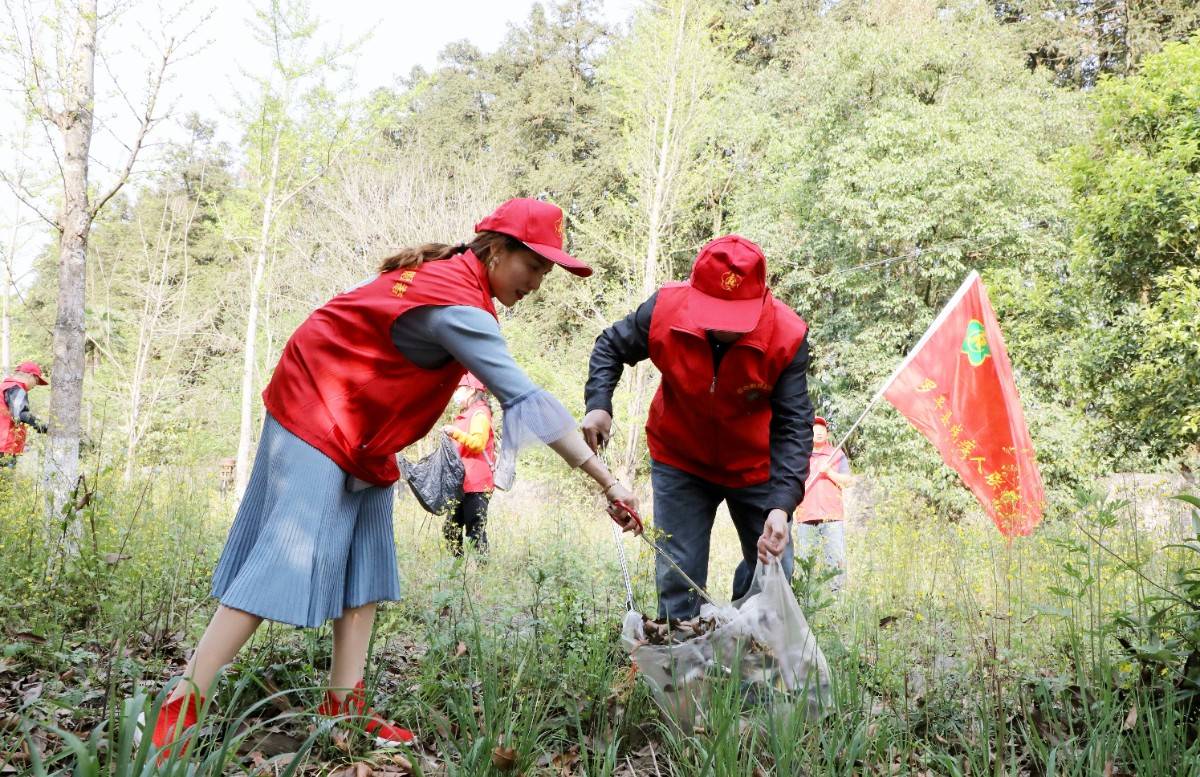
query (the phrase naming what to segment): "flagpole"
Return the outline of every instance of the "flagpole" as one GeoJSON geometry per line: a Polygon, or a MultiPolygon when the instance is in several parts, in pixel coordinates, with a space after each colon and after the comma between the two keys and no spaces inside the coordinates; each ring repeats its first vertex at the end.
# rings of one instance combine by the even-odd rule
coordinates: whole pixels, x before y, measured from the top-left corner
{"type": "MultiPolygon", "coordinates": [[[[979,278],[978,271],[972,270],[956,292],[940,312],[917,343],[880,387],[863,411],[830,454],[828,461],[833,462],[835,457],[842,449],[853,433],[883,396],[887,390],[908,365],[966,293],[972,282],[979,278]]],[[[811,472],[805,484],[805,493],[815,480],[811,472]]]]}

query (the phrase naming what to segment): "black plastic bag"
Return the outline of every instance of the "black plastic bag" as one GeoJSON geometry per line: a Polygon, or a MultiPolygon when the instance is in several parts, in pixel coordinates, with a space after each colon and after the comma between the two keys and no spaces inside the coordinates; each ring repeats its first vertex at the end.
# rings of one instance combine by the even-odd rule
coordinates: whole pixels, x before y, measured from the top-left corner
{"type": "Polygon", "coordinates": [[[417,500],[426,511],[436,515],[453,511],[462,498],[465,469],[454,442],[447,436],[442,434],[438,448],[415,463],[411,463],[402,456],[398,456],[398,462],[405,479],[417,500]]]}

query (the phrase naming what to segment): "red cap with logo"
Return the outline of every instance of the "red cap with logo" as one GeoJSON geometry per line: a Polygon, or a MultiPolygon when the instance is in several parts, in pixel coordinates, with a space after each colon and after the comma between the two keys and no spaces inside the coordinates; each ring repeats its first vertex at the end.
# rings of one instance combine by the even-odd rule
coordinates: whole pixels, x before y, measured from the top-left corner
{"type": "Polygon", "coordinates": [[[475,376],[472,373],[468,372],[459,380],[458,387],[468,387],[477,391],[487,391],[486,386],[475,376]]]}
{"type": "Polygon", "coordinates": [[[17,365],[17,371],[31,375],[36,379],[38,385],[49,385],[49,383],[43,376],[42,368],[36,363],[32,361],[27,361],[17,365]]]}
{"type": "Polygon", "coordinates": [[[688,310],[695,324],[703,329],[743,333],[753,330],[757,323],[767,296],[766,275],[766,260],[758,245],[738,235],[728,235],[713,240],[702,248],[695,262],[689,279],[688,310]]]}
{"type": "Polygon", "coordinates": [[[539,255],[578,276],[589,277],[594,271],[586,264],[562,251],[564,236],[564,213],[559,207],[548,202],[527,198],[514,198],[503,203],[491,214],[475,225],[475,232],[490,231],[502,233],[515,238],[539,255]]]}
{"type": "Polygon", "coordinates": [[[813,423],[815,427],[815,425],[820,425],[828,428],[828,424],[825,418],[820,416],[816,416],[813,423]]]}

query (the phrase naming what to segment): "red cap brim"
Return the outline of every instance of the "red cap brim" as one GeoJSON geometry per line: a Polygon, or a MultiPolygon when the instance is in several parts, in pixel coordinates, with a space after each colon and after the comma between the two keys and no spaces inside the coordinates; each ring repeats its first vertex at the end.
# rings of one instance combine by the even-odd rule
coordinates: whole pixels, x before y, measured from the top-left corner
{"type": "Polygon", "coordinates": [[[560,249],[548,245],[522,241],[527,247],[544,258],[562,267],[567,271],[579,277],[587,277],[593,274],[593,269],[583,262],[571,256],[560,249]]]}
{"type": "Polygon", "coordinates": [[[744,300],[731,300],[714,297],[700,291],[693,286],[689,288],[687,302],[689,314],[696,326],[708,330],[744,333],[753,330],[758,323],[766,296],[744,300]]]}
{"type": "Polygon", "coordinates": [[[49,385],[49,381],[45,379],[42,376],[38,375],[34,376],[39,386],[40,385],[49,385]]]}

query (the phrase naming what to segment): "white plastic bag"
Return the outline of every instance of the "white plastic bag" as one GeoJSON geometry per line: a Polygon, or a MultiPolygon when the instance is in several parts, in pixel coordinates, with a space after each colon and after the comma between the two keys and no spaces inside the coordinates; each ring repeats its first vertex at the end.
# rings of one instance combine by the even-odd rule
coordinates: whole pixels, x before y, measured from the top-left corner
{"type": "Polygon", "coordinates": [[[750,593],[736,603],[718,608],[705,604],[701,610],[701,620],[715,620],[715,629],[677,644],[657,645],[648,644],[642,613],[628,612],[623,625],[623,639],[640,674],[647,680],[658,703],[685,732],[704,722],[708,687],[715,679],[739,677],[747,694],[815,717],[830,705],[830,670],[784,573],[780,563],[757,566],[750,593]]]}

